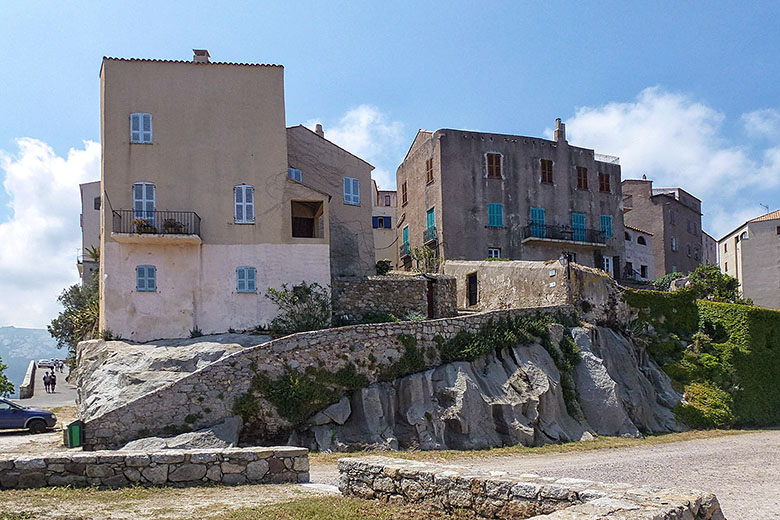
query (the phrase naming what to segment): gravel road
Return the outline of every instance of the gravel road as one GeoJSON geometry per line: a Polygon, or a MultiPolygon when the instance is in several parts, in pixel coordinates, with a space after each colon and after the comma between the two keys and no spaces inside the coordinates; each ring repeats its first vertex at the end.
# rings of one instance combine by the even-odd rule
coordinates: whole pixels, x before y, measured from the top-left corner
{"type": "MultiPolygon", "coordinates": [[[[492,470],[539,474],[544,476],[581,478],[605,482],[623,482],[638,485],[699,489],[715,493],[728,520],[780,520],[780,430],[657,445],[562,454],[536,455],[494,456],[480,460],[468,459],[447,461],[452,464],[492,470]]],[[[312,481],[332,484],[336,482],[336,470],[333,465],[312,467],[312,481]]]]}

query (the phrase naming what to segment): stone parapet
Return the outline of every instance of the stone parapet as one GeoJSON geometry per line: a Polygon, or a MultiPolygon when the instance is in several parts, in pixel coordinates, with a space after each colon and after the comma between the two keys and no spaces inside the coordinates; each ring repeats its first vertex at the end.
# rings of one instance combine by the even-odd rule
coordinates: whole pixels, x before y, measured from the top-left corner
{"type": "Polygon", "coordinates": [[[25,399],[32,398],[34,393],[35,378],[37,365],[35,360],[31,360],[22,383],[19,387],[19,399],[25,399]]]}
{"type": "Polygon", "coordinates": [[[34,455],[0,454],[0,489],[20,489],[53,486],[95,486],[109,488],[118,488],[132,485],[153,486],[191,486],[211,484],[284,483],[309,482],[308,449],[292,447],[254,447],[250,448],[180,450],[163,450],[154,452],[130,451],[59,452],[34,455]]]}
{"type": "Polygon", "coordinates": [[[341,458],[338,463],[339,471],[339,488],[345,496],[424,505],[436,510],[451,511],[463,510],[475,513],[478,518],[500,519],[519,518],[570,520],[598,520],[609,518],[628,520],[726,520],[714,494],[688,490],[641,487],[624,484],[608,484],[579,479],[542,477],[530,474],[514,475],[504,472],[488,472],[457,466],[441,465],[381,457],[341,458]]]}

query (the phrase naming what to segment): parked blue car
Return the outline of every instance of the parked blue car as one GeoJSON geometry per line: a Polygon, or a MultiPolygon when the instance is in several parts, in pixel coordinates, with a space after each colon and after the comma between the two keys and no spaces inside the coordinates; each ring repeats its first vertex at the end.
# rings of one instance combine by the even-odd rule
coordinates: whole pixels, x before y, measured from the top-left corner
{"type": "Polygon", "coordinates": [[[0,398],[0,430],[5,429],[28,429],[33,433],[42,433],[48,428],[54,427],[57,421],[55,414],[46,410],[25,407],[4,399],[0,398]]]}

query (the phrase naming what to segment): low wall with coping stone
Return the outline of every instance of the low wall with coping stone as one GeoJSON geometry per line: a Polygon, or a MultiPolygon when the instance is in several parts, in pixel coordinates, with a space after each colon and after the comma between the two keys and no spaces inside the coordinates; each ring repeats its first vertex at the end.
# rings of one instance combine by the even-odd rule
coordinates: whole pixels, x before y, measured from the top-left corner
{"type": "Polygon", "coordinates": [[[32,398],[34,393],[35,378],[37,365],[35,360],[31,360],[22,383],[19,387],[19,399],[25,399],[32,398]]]}
{"type": "Polygon", "coordinates": [[[726,520],[715,495],[689,490],[638,487],[627,484],[607,484],[586,480],[567,478],[558,479],[528,474],[514,476],[504,472],[485,472],[457,466],[438,465],[383,457],[364,457],[339,459],[339,488],[344,495],[395,502],[421,504],[437,510],[451,511],[464,510],[474,512],[479,518],[500,519],[601,520],[607,518],[630,520],[726,520]]]}
{"type": "MultiPolygon", "coordinates": [[[[448,340],[461,331],[475,332],[486,323],[504,316],[530,315],[540,312],[572,311],[571,307],[547,307],[495,311],[471,315],[416,322],[412,321],[359,325],[294,334],[239,351],[132,401],[95,417],[91,417],[88,403],[80,403],[79,415],[84,421],[84,450],[115,449],[137,438],[167,435],[172,428],[177,431],[194,430],[214,425],[235,414],[234,409],[237,399],[246,397],[255,376],[262,375],[270,379],[278,378],[287,370],[305,371],[309,368],[334,373],[350,364],[371,384],[380,380],[387,368],[397,362],[406,352],[398,336],[413,337],[420,352],[424,352],[425,369],[441,365],[436,337],[448,340]]],[[[241,439],[256,444],[283,443],[291,426],[267,400],[255,395],[255,421],[246,421],[241,439]]]]}
{"type": "Polygon", "coordinates": [[[399,318],[403,318],[411,311],[430,318],[450,317],[457,315],[456,280],[450,276],[436,275],[391,275],[389,276],[374,276],[363,279],[344,279],[334,280],[331,285],[334,318],[345,319],[351,322],[361,321],[368,313],[389,313],[399,318]],[[429,297],[433,305],[429,316],[429,297]]]}
{"type": "Polygon", "coordinates": [[[308,449],[292,447],[254,447],[248,448],[182,450],[163,450],[155,452],[125,451],[67,452],[32,455],[0,454],[0,489],[20,489],[53,486],[92,486],[115,488],[133,485],[160,486],[190,486],[220,483],[225,484],[309,482],[308,449]]]}

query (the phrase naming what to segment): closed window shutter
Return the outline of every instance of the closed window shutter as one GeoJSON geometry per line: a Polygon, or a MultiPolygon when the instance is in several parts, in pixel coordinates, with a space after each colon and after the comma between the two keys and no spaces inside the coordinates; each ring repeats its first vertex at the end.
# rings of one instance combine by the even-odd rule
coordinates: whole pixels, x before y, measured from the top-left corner
{"type": "Polygon", "coordinates": [[[392,228],[391,223],[391,217],[386,217],[388,216],[384,217],[384,228],[386,229],[390,229],[392,228]]]}
{"type": "Polygon", "coordinates": [[[256,268],[247,268],[247,290],[251,292],[256,292],[256,268]]]}
{"type": "Polygon", "coordinates": [[[408,226],[407,226],[403,228],[402,233],[402,240],[404,244],[408,244],[409,242],[409,230],[408,226]]]}
{"type": "Polygon", "coordinates": [[[243,188],[239,186],[234,188],[235,212],[235,221],[239,222],[243,221],[244,217],[243,208],[243,188]]]}
{"type": "Polygon", "coordinates": [[[141,266],[136,267],[137,283],[137,290],[142,291],[146,289],[145,268],[141,266]]]}
{"type": "Polygon", "coordinates": [[[237,291],[242,292],[246,291],[246,272],[244,268],[239,268],[236,269],[237,275],[237,291]]]}
{"type": "Polygon", "coordinates": [[[375,216],[373,216],[372,219],[372,225],[374,229],[378,228],[379,226],[379,217],[375,216]]]}
{"type": "Polygon", "coordinates": [[[147,266],[147,290],[156,290],[156,267],[152,266],[147,266]]]}
{"type": "Polygon", "coordinates": [[[141,114],[131,114],[131,142],[137,143],[141,141],[141,114]]]}
{"type": "Polygon", "coordinates": [[[142,138],[142,142],[147,143],[152,143],[152,114],[142,114],[143,123],[142,138]]]}
{"type": "Polygon", "coordinates": [[[352,191],[351,193],[352,186],[351,182],[349,178],[345,177],[343,180],[343,194],[345,203],[351,203],[352,197],[352,191]]]}
{"type": "Polygon", "coordinates": [[[353,187],[352,192],[353,204],[360,204],[360,193],[359,180],[357,179],[353,179],[352,181],[353,187]]]}
{"type": "Polygon", "coordinates": [[[254,222],[254,206],[253,187],[247,186],[245,189],[245,212],[244,210],[246,220],[250,222],[254,222]]]}

